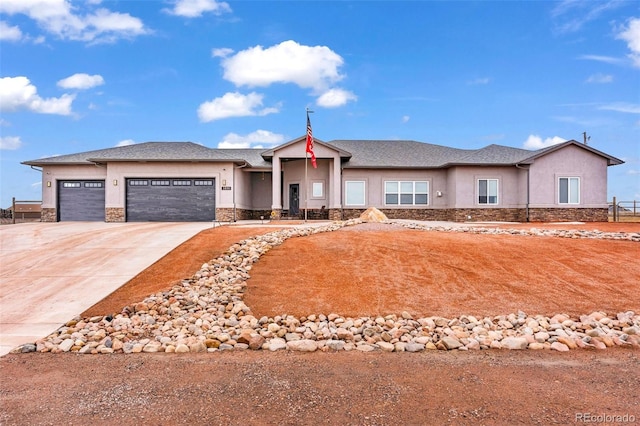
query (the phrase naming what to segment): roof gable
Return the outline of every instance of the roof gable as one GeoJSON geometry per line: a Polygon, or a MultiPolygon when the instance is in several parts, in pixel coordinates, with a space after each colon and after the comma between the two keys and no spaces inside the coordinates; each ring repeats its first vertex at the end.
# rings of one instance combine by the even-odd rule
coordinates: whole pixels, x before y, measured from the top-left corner
{"type": "Polygon", "coordinates": [[[584,149],[594,154],[606,158],[608,166],[615,165],[623,164],[624,161],[612,156],[605,153],[583,143],[574,140],[570,140],[565,142],[541,149],[533,152],[533,155],[521,162],[526,163],[533,162],[535,159],[567,147],[568,146],[576,146],[582,149],[584,149]]]}
{"type": "MultiPolygon", "coordinates": [[[[283,150],[293,145],[302,143],[306,144],[306,135],[297,138],[273,148],[265,151],[261,154],[264,159],[270,159],[274,156],[276,151],[283,150]]],[[[316,138],[313,139],[314,145],[314,153],[316,146],[324,147],[332,151],[337,151],[341,158],[350,158],[353,156],[350,152],[340,149],[340,148],[316,138]]],[[[301,149],[301,153],[300,157],[303,158],[302,154],[306,151],[301,149]]]]}

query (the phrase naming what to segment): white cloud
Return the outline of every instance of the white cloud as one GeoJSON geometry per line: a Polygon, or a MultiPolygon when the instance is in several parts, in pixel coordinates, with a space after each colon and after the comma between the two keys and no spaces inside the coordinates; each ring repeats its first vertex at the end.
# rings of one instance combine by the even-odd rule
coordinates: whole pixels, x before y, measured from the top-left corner
{"type": "Polygon", "coordinates": [[[5,41],[17,41],[21,40],[23,36],[22,32],[19,27],[15,26],[10,26],[6,21],[0,21],[0,40],[5,41]]]}
{"type": "Polygon", "coordinates": [[[203,13],[210,12],[216,15],[220,15],[224,13],[231,12],[231,9],[228,3],[214,0],[175,0],[172,9],[163,9],[164,12],[174,15],[190,18],[201,17],[203,13]]]}
{"type": "Polygon", "coordinates": [[[0,136],[0,150],[15,150],[19,149],[22,145],[22,141],[21,141],[20,137],[10,136],[0,136]]]}
{"type": "Polygon", "coordinates": [[[601,55],[585,54],[586,55],[581,55],[577,57],[577,59],[584,60],[591,60],[599,62],[607,63],[612,64],[621,64],[624,62],[622,59],[614,57],[601,55]]]}
{"type": "Polygon", "coordinates": [[[265,87],[275,83],[292,83],[304,88],[311,88],[319,93],[325,91],[333,84],[343,79],[339,71],[344,62],[341,56],[325,46],[309,46],[301,45],[294,41],[289,40],[265,49],[261,46],[255,46],[239,52],[223,60],[224,78],[238,86],[265,87]]]}
{"type": "Polygon", "coordinates": [[[317,100],[317,105],[328,108],[338,107],[344,105],[349,101],[356,101],[357,97],[352,92],[341,89],[335,88],[329,90],[321,95],[317,100]]]}
{"type": "Polygon", "coordinates": [[[547,138],[543,140],[540,136],[536,135],[530,135],[524,143],[523,146],[526,149],[536,150],[552,146],[566,141],[567,140],[560,137],[556,136],[551,138],[547,138]]]}
{"type": "Polygon", "coordinates": [[[274,146],[283,143],[285,140],[285,136],[281,134],[277,134],[266,130],[259,130],[243,136],[235,133],[230,133],[224,136],[223,140],[218,144],[218,148],[262,148],[266,146],[274,146]]]}
{"type": "Polygon", "coordinates": [[[68,0],[1,0],[0,5],[0,13],[5,13],[9,15],[25,15],[35,21],[41,29],[62,39],[90,42],[113,42],[121,38],[131,38],[135,36],[146,34],[150,32],[139,18],[133,17],[127,13],[113,12],[104,8],[95,8],[98,2],[78,2],[73,4],[68,0]],[[82,15],[78,11],[85,12],[82,15]]]}
{"type": "Polygon", "coordinates": [[[588,77],[585,82],[588,83],[597,83],[601,84],[614,82],[613,81],[613,77],[612,75],[597,73],[588,77]]]}
{"type": "Polygon", "coordinates": [[[409,122],[410,118],[410,116],[406,115],[404,115],[401,119],[402,123],[406,123],[409,122]]]}
{"type": "Polygon", "coordinates": [[[263,95],[253,92],[246,95],[236,92],[232,93],[227,93],[223,96],[201,104],[198,109],[198,115],[201,122],[207,122],[230,117],[253,116],[259,115],[261,116],[278,112],[278,107],[262,108],[263,102],[263,95]]]}
{"type": "Polygon", "coordinates": [[[633,170],[628,170],[626,173],[629,175],[640,175],[640,170],[635,170],[631,169],[633,170]]]}
{"type": "Polygon", "coordinates": [[[627,46],[631,52],[627,55],[632,61],[633,66],[640,68],[640,18],[630,18],[627,27],[622,27],[616,37],[617,39],[621,39],[627,42],[627,46]]]}
{"type": "Polygon", "coordinates": [[[490,83],[490,78],[485,77],[483,78],[478,78],[468,81],[467,80],[467,84],[472,85],[485,85],[490,83]]]}
{"type": "Polygon", "coordinates": [[[37,88],[31,83],[27,77],[21,76],[16,77],[8,77],[0,78],[0,111],[5,112],[12,112],[24,109],[38,113],[48,114],[69,115],[72,113],[71,108],[75,95],[65,94],[58,98],[53,98],[43,99],[37,93],[37,88]]]}
{"type": "Polygon", "coordinates": [[[118,147],[120,147],[132,145],[136,143],[134,140],[130,139],[120,140],[115,146],[118,147]]]}
{"type": "Polygon", "coordinates": [[[224,58],[228,56],[234,52],[234,50],[229,48],[213,48],[212,51],[212,56],[215,57],[220,57],[224,58]]]}
{"type": "Polygon", "coordinates": [[[623,102],[617,102],[600,106],[598,109],[603,110],[607,110],[619,112],[636,114],[640,114],[640,104],[635,104],[623,102]]]}
{"type": "Polygon", "coordinates": [[[597,19],[608,11],[623,6],[624,3],[616,0],[600,1],[587,1],[565,0],[558,3],[551,11],[551,15],[555,22],[555,30],[561,33],[567,33],[576,32],[582,29],[585,24],[597,19]]]}
{"type": "Polygon", "coordinates": [[[58,86],[65,89],[74,89],[83,90],[102,85],[104,84],[104,80],[102,76],[98,75],[89,75],[85,73],[76,73],[76,74],[61,80],[57,82],[58,86]]]}

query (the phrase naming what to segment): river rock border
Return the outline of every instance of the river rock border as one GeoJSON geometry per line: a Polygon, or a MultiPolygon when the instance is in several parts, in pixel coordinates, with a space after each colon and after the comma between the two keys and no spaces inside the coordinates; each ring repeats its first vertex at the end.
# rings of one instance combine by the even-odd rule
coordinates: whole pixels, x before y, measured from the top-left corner
{"type": "MultiPolygon", "coordinates": [[[[640,316],[632,311],[608,315],[601,311],[574,318],[562,313],[549,317],[521,312],[482,318],[466,315],[455,318],[434,317],[414,318],[408,312],[383,316],[352,318],[331,313],[297,318],[289,315],[255,318],[242,299],[252,265],[264,254],[287,239],[338,230],[343,227],[363,223],[359,218],[318,227],[290,228],[247,239],[233,245],[223,255],[204,264],[192,278],[175,285],[168,291],[157,293],[115,315],[73,319],[44,339],[17,347],[13,352],[75,352],[83,354],[173,352],[177,353],[240,350],[345,351],[419,352],[429,350],[528,349],[548,349],[562,351],[578,348],[603,349],[614,346],[640,347],[640,316]]],[[[640,242],[640,233],[606,233],[598,231],[526,230],[467,227],[430,226],[416,223],[387,221],[408,228],[430,231],[610,239],[640,242]]]]}

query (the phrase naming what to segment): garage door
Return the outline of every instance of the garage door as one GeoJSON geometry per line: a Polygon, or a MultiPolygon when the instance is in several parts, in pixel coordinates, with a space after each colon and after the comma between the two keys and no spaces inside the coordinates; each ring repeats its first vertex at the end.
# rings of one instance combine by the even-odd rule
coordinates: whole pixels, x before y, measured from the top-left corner
{"type": "Polygon", "coordinates": [[[136,178],[134,179],[127,179],[126,208],[127,221],[162,221],[166,222],[179,221],[210,221],[215,219],[215,180],[210,178],[197,179],[189,178],[136,178]]]}
{"type": "Polygon", "coordinates": [[[65,180],[63,181],[58,181],[58,219],[61,221],[105,221],[105,181],[89,180],[78,181],[76,180],[65,180]]]}

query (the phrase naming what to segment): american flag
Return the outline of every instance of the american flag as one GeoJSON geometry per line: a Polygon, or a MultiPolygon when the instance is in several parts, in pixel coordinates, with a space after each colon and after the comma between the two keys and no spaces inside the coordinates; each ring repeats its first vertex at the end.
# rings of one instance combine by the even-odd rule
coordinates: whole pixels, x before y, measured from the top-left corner
{"type": "Polygon", "coordinates": [[[314,142],[313,141],[312,129],[309,117],[309,113],[307,110],[307,126],[306,149],[306,153],[309,153],[311,156],[311,161],[314,168],[317,168],[317,164],[315,155],[313,149],[314,142]]]}

